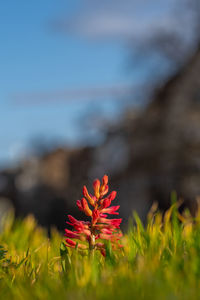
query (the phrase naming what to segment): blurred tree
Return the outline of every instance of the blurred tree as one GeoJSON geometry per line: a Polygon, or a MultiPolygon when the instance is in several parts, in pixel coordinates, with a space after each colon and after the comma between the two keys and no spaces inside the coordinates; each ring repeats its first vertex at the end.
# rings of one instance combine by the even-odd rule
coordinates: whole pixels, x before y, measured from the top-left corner
{"type": "Polygon", "coordinates": [[[135,49],[130,54],[132,66],[147,64],[150,61],[149,65],[151,66],[148,71],[147,80],[150,81],[153,86],[157,85],[159,81],[164,81],[168,78],[184,65],[189,58],[196,52],[200,42],[200,0],[175,0],[171,14],[169,19],[159,23],[156,23],[149,35],[147,39],[142,39],[137,42],[133,40],[131,49],[135,49]],[[154,76],[149,76],[153,72],[154,76]]]}

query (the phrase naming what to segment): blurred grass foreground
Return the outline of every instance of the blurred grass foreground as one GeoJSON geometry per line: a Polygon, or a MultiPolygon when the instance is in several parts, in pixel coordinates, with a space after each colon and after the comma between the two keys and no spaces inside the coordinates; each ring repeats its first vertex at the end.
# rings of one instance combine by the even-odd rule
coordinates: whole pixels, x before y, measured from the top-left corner
{"type": "Polygon", "coordinates": [[[93,257],[88,257],[87,253],[83,254],[74,249],[66,249],[63,236],[55,229],[51,229],[51,238],[48,238],[47,232],[36,224],[35,220],[31,215],[22,221],[13,219],[12,215],[8,216],[4,222],[2,231],[0,235],[0,299],[134,299],[199,299],[200,289],[200,209],[197,210],[196,216],[192,217],[187,209],[180,215],[178,208],[179,204],[176,202],[163,214],[157,210],[157,205],[153,205],[148,215],[146,226],[143,225],[136,213],[134,213],[134,222],[130,222],[129,228],[122,241],[124,247],[122,251],[113,253],[108,243],[105,258],[97,251],[93,257]]]}

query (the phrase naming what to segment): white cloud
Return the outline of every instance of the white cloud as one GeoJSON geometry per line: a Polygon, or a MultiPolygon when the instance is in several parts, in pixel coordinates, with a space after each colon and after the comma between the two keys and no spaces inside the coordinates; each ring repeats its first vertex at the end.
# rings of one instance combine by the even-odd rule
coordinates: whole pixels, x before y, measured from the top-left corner
{"type": "Polygon", "coordinates": [[[81,8],[71,19],[60,21],[59,26],[64,31],[73,33],[87,38],[100,39],[104,38],[111,39],[117,39],[121,41],[138,40],[148,39],[149,36],[157,31],[163,30],[166,32],[176,32],[182,35],[186,32],[186,36],[192,34],[193,30],[192,24],[193,14],[189,9],[183,9],[184,5],[184,0],[113,0],[85,0],[81,8]]]}
{"type": "Polygon", "coordinates": [[[172,59],[172,62],[178,65],[182,64],[198,44],[200,37],[197,27],[198,21],[200,26],[200,3],[194,2],[197,0],[100,0],[85,0],[80,7],[80,10],[75,12],[73,16],[66,18],[60,18],[57,24],[57,29],[62,32],[94,41],[107,41],[110,43],[115,42],[128,48],[133,54],[136,49],[136,52],[144,54],[148,52],[148,58],[153,53],[158,53],[165,59],[172,59]],[[199,6],[195,10],[193,5],[195,4],[199,6]]]}
{"type": "Polygon", "coordinates": [[[21,104],[27,104],[42,103],[46,101],[50,102],[55,103],[59,100],[67,101],[71,102],[78,101],[82,101],[86,99],[91,100],[96,100],[101,99],[101,102],[104,98],[107,102],[107,99],[120,99],[126,96],[130,96],[132,92],[137,90],[138,86],[130,85],[131,84],[118,83],[118,84],[106,86],[91,86],[83,88],[71,89],[66,89],[62,91],[41,92],[29,93],[24,93],[16,94],[12,95],[12,99],[14,103],[21,104]]]}

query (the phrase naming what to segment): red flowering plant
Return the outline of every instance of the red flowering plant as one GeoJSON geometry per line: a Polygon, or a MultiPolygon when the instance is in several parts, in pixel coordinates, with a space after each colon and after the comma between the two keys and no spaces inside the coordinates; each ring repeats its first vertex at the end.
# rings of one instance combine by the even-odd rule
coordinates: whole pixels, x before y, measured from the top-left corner
{"type": "Polygon", "coordinates": [[[96,249],[100,251],[102,255],[106,256],[106,241],[110,241],[113,251],[118,249],[123,246],[120,243],[120,238],[123,236],[120,230],[120,226],[122,219],[111,219],[107,218],[109,214],[116,215],[120,214],[117,211],[120,206],[110,206],[112,202],[116,196],[116,191],[112,191],[109,195],[105,197],[108,192],[108,176],[104,175],[102,179],[102,184],[97,178],[93,183],[94,195],[89,194],[85,185],[83,188],[83,196],[84,196],[81,200],[77,200],[77,208],[81,211],[92,220],[88,221],[80,221],[69,215],[68,216],[70,222],[65,222],[70,225],[75,229],[73,231],[65,229],[66,242],[66,246],[73,248],[77,248],[81,250],[85,250],[87,249],[92,250],[96,249]]]}

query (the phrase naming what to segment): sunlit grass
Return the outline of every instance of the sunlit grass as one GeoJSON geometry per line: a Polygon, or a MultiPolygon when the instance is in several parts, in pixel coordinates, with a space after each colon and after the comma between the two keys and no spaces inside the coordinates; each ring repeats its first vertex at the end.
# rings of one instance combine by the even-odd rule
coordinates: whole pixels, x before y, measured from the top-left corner
{"type": "Polygon", "coordinates": [[[81,253],[74,249],[65,248],[64,237],[53,228],[51,232],[51,238],[49,239],[46,231],[38,226],[33,217],[29,216],[23,221],[14,221],[12,214],[6,218],[3,231],[0,235],[0,299],[133,299],[200,299],[200,210],[194,219],[187,210],[182,215],[177,211],[178,204],[174,203],[166,213],[160,214],[155,204],[149,213],[146,226],[143,225],[136,213],[134,215],[135,220],[124,236],[122,242],[125,247],[114,254],[107,243],[106,260],[97,250],[93,258],[85,251],[81,253]]]}

